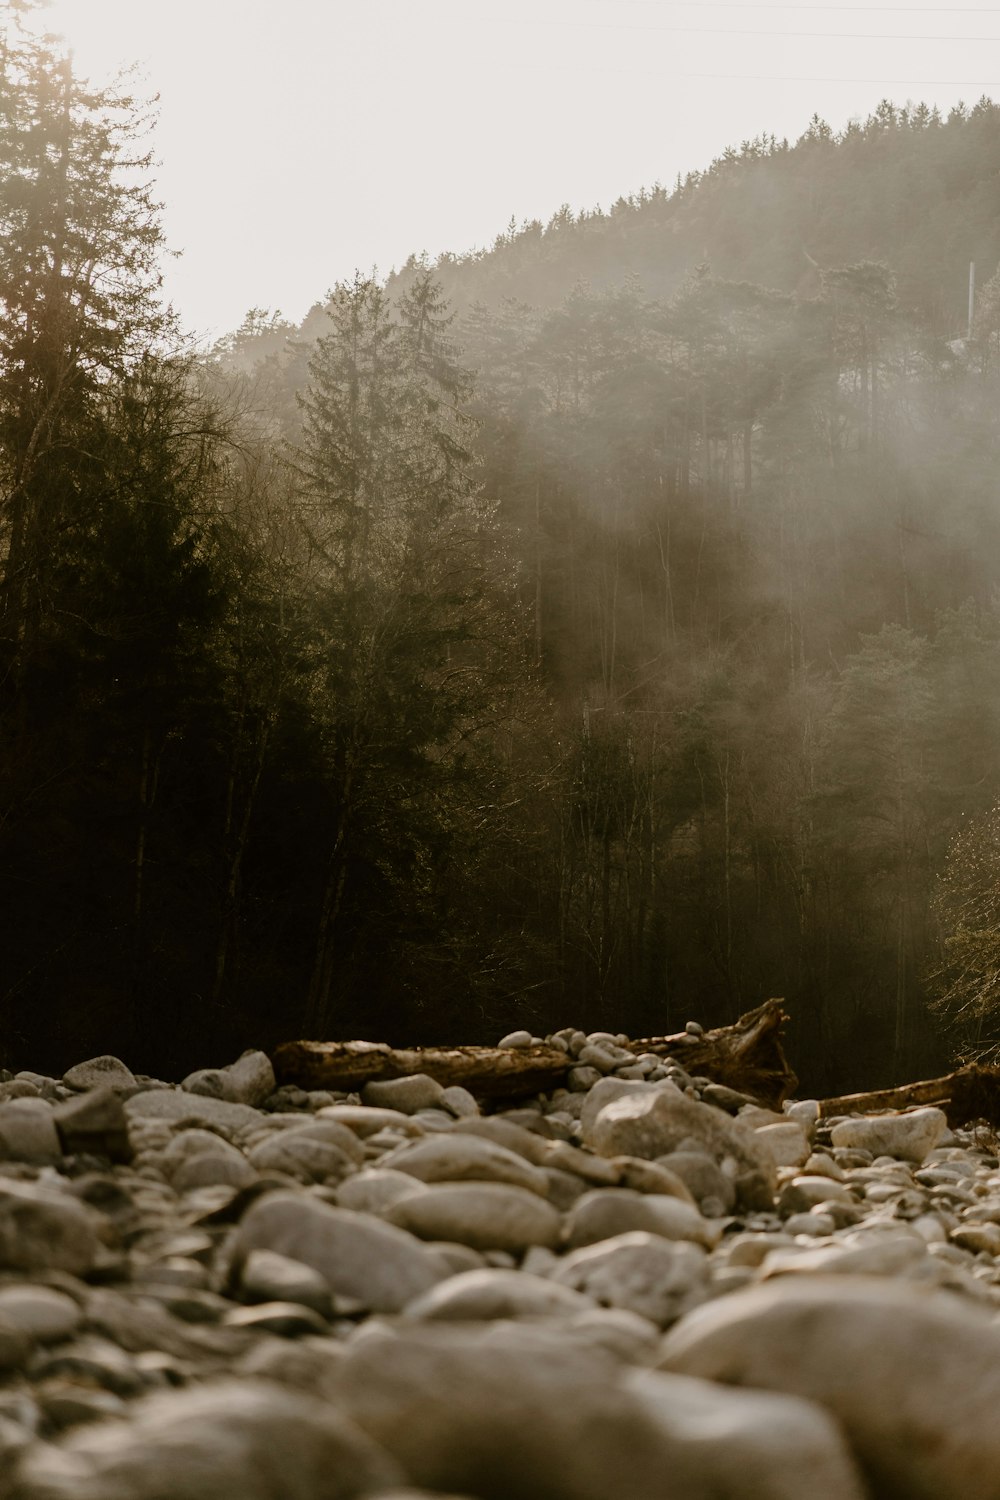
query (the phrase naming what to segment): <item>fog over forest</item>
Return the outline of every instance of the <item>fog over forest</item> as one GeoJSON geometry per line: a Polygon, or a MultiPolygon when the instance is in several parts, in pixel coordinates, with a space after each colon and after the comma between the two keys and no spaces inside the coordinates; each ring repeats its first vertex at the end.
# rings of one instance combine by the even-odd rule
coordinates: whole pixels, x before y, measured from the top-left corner
{"type": "Polygon", "coordinates": [[[728,1022],[770,996],[784,996],[803,1087],[819,1094],[909,1080],[1000,1046],[1000,111],[989,99],[949,113],[885,102],[839,134],[815,117],[795,142],[755,138],[685,180],[597,211],[508,227],[490,249],[335,286],[298,327],[261,308],[211,351],[192,354],[158,292],[161,234],[140,100],[91,88],[7,5],[0,87],[0,897],[5,915],[0,1063],[52,1069],[106,1051],[165,1077],[217,1055],[297,1037],[485,1043],[518,1026],[544,1033],[567,1023],[639,1037],[728,1022]]]}

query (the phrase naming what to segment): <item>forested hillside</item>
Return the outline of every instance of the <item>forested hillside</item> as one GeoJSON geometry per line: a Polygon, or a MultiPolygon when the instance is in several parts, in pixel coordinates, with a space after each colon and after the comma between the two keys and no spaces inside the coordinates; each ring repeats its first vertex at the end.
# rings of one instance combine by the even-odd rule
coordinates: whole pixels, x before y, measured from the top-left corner
{"type": "Polygon", "coordinates": [[[992,809],[1000,794],[1000,284],[988,280],[1000,259],[1000,112],[988,103],[950,118],[888,109],[838,138],[816,121],[800,143],[750,145],[672,191],[504,235],[492,252],[339,285],[299,331],[260,311],[208,356],[190,357],[158,297],[160,230],[136,102],[87,89],[12,5],[6,8],[0,140],[0,896],[4,908],[3,1061],[115,1051],[163,1075],[219,1051],[306,1034],[396,1041],[489,1040],[514,1025],[667,1033],[692,1017],[723,1023],[770,994],[786,996],[809,1088],[889,1083],[989,1037],[987,911],[1000,871],[992,809]],[[974,340],[958,340],[971,258],[983,280],[974,340]],[[930,1004],[943,1001],[954,1035],[943,1038],[930,1004]]]}

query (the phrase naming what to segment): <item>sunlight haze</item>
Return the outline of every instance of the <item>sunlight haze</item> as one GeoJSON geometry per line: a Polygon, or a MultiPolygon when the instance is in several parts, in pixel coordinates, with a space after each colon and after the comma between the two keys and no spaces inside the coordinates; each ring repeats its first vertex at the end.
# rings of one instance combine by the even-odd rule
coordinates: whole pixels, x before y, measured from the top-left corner
{"type": "Polygon", "coordinates": [[[361,5],[334,0],[171,0],[52,0],[47,25],[65,36],[79,72],[100,82],[135,61],[161,104],[155,143],[168,240],[183,255],[166,268],[166,288],[188,329],[207,336],[235,327],[250,306],[265,306],[298,321],[332,284],[359,268],[387,273],[413,253],[488,247],[511,220],[548,219],[562,204],[587,209],[704,167],[728,146],[761,133],[797,139],[815,111],[838,130],[853,116],[870,114],[881,98],[924,100],[943,109],[1000,89],[1000,7],[674,4],[659,0],[370,0],[361,5]]]}

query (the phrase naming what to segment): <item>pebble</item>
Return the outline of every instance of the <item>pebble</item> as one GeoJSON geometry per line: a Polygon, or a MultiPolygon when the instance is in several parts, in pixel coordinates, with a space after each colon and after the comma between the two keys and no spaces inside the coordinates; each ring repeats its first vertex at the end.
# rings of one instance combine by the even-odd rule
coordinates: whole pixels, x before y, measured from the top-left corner
{"type": "Polygon", "coordinates": [[[199,1500],[450,1495],[461,1500],[606,1500],[608,1493],[660,1500],[666,1483],[686,1500],[788,1500],[797,1496],[995,1500],[1000,1448],[988,1430],[1000,1383],[1000,1166],[979,1135],[949,1131],[939,1110],[821,1122],[816,1100],[769,1111],[654,1054],[634,1055],[617,1033],[565,1030],[545,1040],[574,1059],[572,1085],[486,1114],[470,1091],[420,1075],[369,1085],[359,1098],[276,1085],[265,1053],[190,1075],[179,1088],[133,1074],[119,1058],[91,1058],[57,1080],[28,1072],[0,1086],[0,1492],[21,1500],[199,1500]]]}

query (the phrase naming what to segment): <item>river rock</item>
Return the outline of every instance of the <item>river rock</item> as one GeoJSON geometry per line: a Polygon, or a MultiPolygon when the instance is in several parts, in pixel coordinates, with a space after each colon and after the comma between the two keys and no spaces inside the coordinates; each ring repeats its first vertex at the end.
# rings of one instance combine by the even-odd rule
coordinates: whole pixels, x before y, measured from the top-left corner
{"type": "Polygon", "coordinates": [[[519,1187],[543,1197],[547,1195],[548,1183],[544,1172],[505,1147],[477,1136],[449,1131],[397,1149],[381,1159],[381,1167],[411,1174],[425,1183],[468,1180],[497,1182],[519,1187]]]}
{"type": "Polygon", "coordinates": [[[21,1330],[32,1339],[42,1343],[55,1343],[72,1337],[82,1323],[81,1307],[74,1298],[52,1287],[28,1284],[0,1286],[0,1323],[11,1325],[21,1330]]]}
{"type": "Polygon", "coordinates": [[[464,1182],[433,1184],[423,1194],[402,1199],[385,1211],[384,1218],[423,1239],[455,1241],[479,1250],[501,1250],[517,1254],[534,1245],[553,1247],[559,1242],[562,1218],[553,1207],[535,1194],[522,1188],[493,1183],[464,1182]]]}
{"type": "Polygon", "coordinates": [[[564,1241],[571,1250],[632,1231],[645,1231],[672,1240],[685,1240],[708,1247],[717,1243],[720,1234],[693,1206],[680,1200],[660,1195],[648,1195],[627,1189],[594,1189],[584,1194],[566,1214],[564,1241]]]}
{"type": "Polygon", "coordinates": [[[664,1328],[706,1299],[709,1283],[709,1261],[704,1251],[693,1244],[668,1240],[657,1234],[635,1230],[573,1251],[558,1261],[549,1274],[552,1281],[583,1294],[604,1306],[628,1310],[664,1328]]]}
{"type": "Polygon", "coordinates": [[[789,1279],[735,1293],[694,1311],[667,1333],[660,1365],[669,1371],[802,1396],[826,1407],[842,1425],[879,1500],[996,1500],[1000,1458],[1000,1431],[994,1418],[1000,1396],[1000,1331],[955,1297],[881,1279],[861,1280],[816,1276],[789,1279]]]}
{"type": "Polygon", "coordinates": [[[127,1065],[115,1056],[102,1055],[72,1066],[63,1076],[63,1083],[68,1088],[82,1092],[101,1087],[110,1088],[113,1092],[129,1094],[139,1087],[138,1081],[127,1065]]]}
{"type": "Polygon", "coordinates": [[[90,1271],[98,1258],[100,1244],[96,1230],[98,1217],[75,1197],[52,1188],[0,1178],[0,1267],[23,1272],[54,1270],[83,1276],[90,1271]]]}
{"type": "Polygon", "coordinates": [[[330,1119],[346,1126],[363,1140],[386,1129],[407,1135],[416,1136],[424,1134],[420,1125],[400,1110],[364,1105],[335,1104],[322,1107],[314,1117],[316,1121],[330,1119]]]}
{"type": "Polygon", "coordinates": [[[592,1300],[569,1286],[541,1277],[505,1269],[483,1268],[461,1273],[441,1282],[406,1307],[405,1317],[419,1321],[491,1321],[496,1319],[566,1317],[591,1310],[592,1300]]]}
{"type": "Polygon", "coordinates": [[[63,1147],[56,1126],[52,1106],[41,1099],[23,1099],[0,1105],[0,1158],[43,1165],[57,1163],[63,1155],[63,1147]]]}
{"type": "Polygon", "coordinates": [[[157,1119],[196,1126],[203,1125],[235,1133],[258,1126],[261,1118],[256,1110],[247,1105],[190,1093],[180,1089],[147,1089],[126,1101],[125,1110],[129,1122],[157,1119]]]}
{"type": "Polygon", "coordinates": [[[436,1108],[440,1103],[444,1092],[441,1084],[426,1074],[416,1074],[401,1078],[367,1083],[361,1091],[364,1103],[395,1110],[407,1115],[416,1115],[420,1110],[436,1108]]]}
{"type": "Polygon", "coordinates": [[[800,1500],[808,1494],[827,1500],[866,1500],[866,1489],[838,1424],[819,1406],[796,1396],[725,1389],[715,1383],[645,1370],[628,1371],[623,1383],[659,1421],[675,1442],[717,1486],[715,1494],[740,1500],[800,1500]]]}
{"type": "Polygon", "coordinates": [[[332,1314],[332,1301],[330,1289],[325,1277],[308,1265],[270,1250],[256,1249],[249,1252],[240,1274],[240,1291],[247,1301],[253,1303],[290,1302],[300,1304],[326,1318],[332,1314]]]}
{"type": "MultiPolygon", "coordinates": [[[[692,1444],[671,1426],[658,1402],[623,1379],[620,1361],[591,1345],[581,1358],[581,1348],[524,1324],[495,1324],[485,1336],[439,1326],[356,1340],[340,1370],[343,1409],[402,1464],[411,1481],[434,1491],[464,1492],[489,1500],[606,1500],[610,1495],[627,1495],[629,1500],[663,1500],[667,1494],[694,1500],[748,1497],[748,1490],[734,1487],[735,1470],[722,1450],[713,1456],[710,1443],[692,1444]]],[[[753,1500],[787,1500],[789,1488],[755,1490],[753,1500]]],[[[834,1489],[837,1500],[856,1500],[856,1492],[834,1489]]]]}
{"type": "Polygon", "coordinates": [[[672,1152],[657,1159],[657,1163],[686,1185],[695,1202],[707,1213],[710,1204],[714,1214],[720,1215],[732,1212],[736,1202],[736,1188],[733,1178],[724,1173],[711,1156],[702,1151],[685,1150],[672,1152]]]}
{"type": "Polygon", "coordinates": [[[339,1206],[359,1212],[381,1214],[398,1201],[427,1191],[426,1185],[411,1174],[379,1167],[365,1170],[347,1179],[337,1186],[337,1201],[339,1206]]]}
{"type": "Polygon", "coordinates": [[[883,1155],[918,1163],[923,1162],[947,1130],[947,1117],[941,1109],[927,1107],[900,1114],[867,1116],[845,1120],[834,1125],[831,1130],[831,1138],[835,1147],[859,1149],[871,1152],[874,1157],[883,1155]]]}
{"type": "Polygon", "coordinates": [[[784,1122],[771,1124],[756,1128],[755,1133],[758,1140],[766,1145],[778,1167],[802,1167],[811,1154],[811,1146],[806,1131],[801,1124],[794,1120],[789,1120],[784,1122]]]}
{"type": "Polygon", "coordinates": [[[63,1152],[68,1155],[83,1154],[102,1156],[115,1163],[127,1163],[132,1160],[133,1152],[127,1117],[120,1095],[112,1087],[100,1086],[56,1105],[53,1109],[53,1119],[59,1135],[63,1152]]]}
{"type": "Polygon", "coordinates": [[[247,1159],[256,1171],[283,1173],[304,1182],[328,1182],[336,1184],[354,1172],[355,1164],[340,1146],[312,1134],[307,1127],[274,1134],[249,1150],[247,1159]]]}
{"type": "Polygon", "coordinates": [[[201,1500],[348,1500],[397,1483],[403,1478],[397,1466],[353,1425],[327,1404],[267,1381],[235,1380],[151,1397],[131,1408],[129,1421],[108,1421],[76,1430],[60,1446],[37,1446],[22,1462],[17,1500],[201,1500]]]}
{"type": "Polygon", "coordinates": [[[237,1228],[229,1252],[237,1276],[247,1255],[254,1249],[269,1249],[313,1268],[324,1277],[332,1292],[377,1312],[396,1312],[448,1275],[448,1267],[439,1257],[404,1231],[371,1216],[333,1207],[302,1194],[275,1192],[253,1204],[237,1228]]]}
{"type": "Polygon", "coordinates": [[[739,1200],[747,1207],[771,1208],[777,1175],[772,1155],[756,1138],[756,1133],[713,1106],[706,1105],[664,1085],[632,1085],[634,1091],[603,1106],[584,1133],[588,1143],[603,1156],[629,1155],[654,1160],[684,1145],[697,1144],[719,1164],[730,1162],[739,1200]]]}

